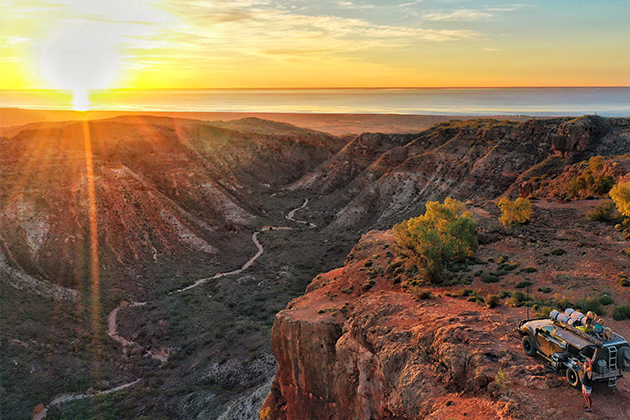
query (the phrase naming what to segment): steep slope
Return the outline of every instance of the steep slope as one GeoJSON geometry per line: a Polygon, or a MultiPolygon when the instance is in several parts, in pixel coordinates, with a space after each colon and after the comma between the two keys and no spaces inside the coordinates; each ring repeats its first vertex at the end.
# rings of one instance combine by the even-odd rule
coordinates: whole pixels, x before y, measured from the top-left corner
{"type": "Polygon", "coordinates": [[[443,123],[415,136],[362,135],[346,146],[342,152],[293,185],[290,189],[309,191],[321,194],[334,191],[329,199],[344,207],[336,214],[329,230],[352,229],[362,226],[383,227],[422,211],[425,201],[442,200],[448,196],[463,200],[496,198],[508,190],[518,193],[518,186],[532,177],[551,170],[561,170],[566,166],[596,155],[610,156],[625,153],[629,150],[630,123],[629,119],[605,119],[597,117],[585,117],[576,119],[561,118],[514,123],[485,120],[443,123]]]}
{"type": "Polygon", "coordinates": [[[95,200],[102,261],[123,270],[133,267],[154,266],[158,260],[177,261],[185,256],[208,269],[220,263],[241,264],[237,251],[247,239],[249,230],[263,222],[262,205],[253,194],[293,181],[341,148],[340,140],[324,134],[270,122],[264,123],[264,130],[252,130],[260,121],[232,122],[230,130],[195,121],[144,117],[121,117],[87,124],[77,123],[23,131],[1,143],[3,177],[1,219],[4,252],[12,263],[30,274],[67,286],[76,285],[86,262],[90,227],[89,204],[89,188],[85,158],[85,139],[89,136],[92,152],[95,200]]]}

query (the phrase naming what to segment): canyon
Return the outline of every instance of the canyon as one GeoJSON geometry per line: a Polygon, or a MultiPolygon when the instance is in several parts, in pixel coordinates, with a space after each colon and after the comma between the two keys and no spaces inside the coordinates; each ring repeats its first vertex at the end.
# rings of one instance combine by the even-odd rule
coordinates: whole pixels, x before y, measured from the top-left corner
{"type": "MultiPolygon", "coordinates": [[[[519,350],[515,324],[525,316],[523,308],[506,305],[490,310],[456,295],[461,286],[434,287],[431,299],[417,299],[417,290],[402,289],[386,271],[397,260],[391,225],[423,213],[426,202],[455,198],[465,202],[479,224],[480,261],[504,255],[538,271],[529,276],[537,287],[549,287],[575,301],[581,296],[607,294],[619,305],[628,299],[616,276],[629,269],[623,234],[583,216],[605,195],[572,197],[567,184],[586,170],[589,158],[603,156],[602,174],[618,182],[629,179],[630,119],[597,117],[533,119],[522,122],[484,119],[441,122],[420,133],[340,136],[256,118],[228,121],[201,121],[178,118],[131,115],[102,120],[55,122],[5,129],[0,139],[1,197],[0,271],[2,275],[2,414],[8,418],[32,418],[32,409],[65,393],[96,396],[49,407],[46,419],[104,415],[120,418],[256,418],[265,398],[262,414],[275,418],[449,418],[467,414],[467,418],[541,418],[580,411],[579,394],[574,407],[552,406],[570,391],[557,376],[546,374],[542,360],[529,360],[519,350]],[[535,217],[529,225],[514,230],[500,227],[495,200],[503,194],[534,199],[535,217]],[[117,334],[134,345],[125,346],[108,335],[107,318],[117,308],[117,334]],[[560,246],[567,255],[555,259],[544,254],[560,246]],[[98,258],[90,253],[95,224],[98,258]],[[150,357],[160,349],[168,349],[164,361],[150,357]],[[104,393],[128,383],[135,384],[114,393],[104,393]],[[93,264],[97,264],[98,282],[94,282],[93,264]],[[95,210],[89,210],[92,187],[95,210]]],[[[480,295],[514,288],[520,278],[513,272],[493,286],[474,279],[471,287],[480,295]]],[[[627,415],[626,380],[605,397],[621,411],[604,411],[602,416],[627,415]]],[[[620,332],[630,335],[626,322],[605,319],[620,332]]]]}

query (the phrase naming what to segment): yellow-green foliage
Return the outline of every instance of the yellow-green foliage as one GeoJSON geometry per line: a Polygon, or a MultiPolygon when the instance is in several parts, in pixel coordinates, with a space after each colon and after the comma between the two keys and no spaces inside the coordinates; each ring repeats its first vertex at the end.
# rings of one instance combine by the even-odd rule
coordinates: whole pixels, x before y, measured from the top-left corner
{"type": "Polygon", "coordinates": [[[515,201],[511,201],[505,196],[498,201],[498,207],[502,210],[502,214],[499,219],[503,225],[507,226],[524,224],[530,221],[533,210],[529,200],[518,197],[515,201]]]}
{"type": "Polygon", "coordinates": [[[445,264],[450,261],[459,261],[474,255],[478,247],[477,234],[477,225],[469,212],[464,210],[464,206],[461,202],[447,197],[443,205],[438,202],[427,202],[426,207],[426,214],[410,219],[394,226],[393,230],[399,245],[400,252],[408,258],[412,264],[418,268],[425,278],[433,282],[439,281],[444,271],[445,264]]]}
{"type": "Polygon", "coordinates": [[[595,156],[590,159],[588,163],[588,169],[583,170],[579,175],[572,178],[565,186],[565,190],[574,198],[584,198],[591,195],[600,196],[607,194],[614,185],[616,181],[614,177],[604,174],[605,164],[605,159],[601,156],[595,156]]]}
{"type": "Polygon", "coordinates": [[[624,182],[616,185],[610,190],[609,194],[612,199],[616,205],[619,212],[622,216],[630,217],[630,182],[624,182]]]}
{"type": "Polygon", "coordinates": [[[262,420],[270,420],[271,416],[271,408],[269,407],[264,407],[266,408],[262,408],[259,412],[259,419],[262,420]]]}

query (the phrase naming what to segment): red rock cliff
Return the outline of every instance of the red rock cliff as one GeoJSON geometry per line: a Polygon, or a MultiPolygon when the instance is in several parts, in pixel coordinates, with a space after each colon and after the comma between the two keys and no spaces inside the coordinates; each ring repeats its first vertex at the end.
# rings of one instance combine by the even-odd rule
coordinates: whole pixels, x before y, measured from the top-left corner
{"type": "Polygon", "coordinates": [[[294,300],[277,316],[272,335],[272,348],[279,365],[272,389],[261,411],[261,419],[301,420],[412,419],[550,419],[580,413],[582,401],[579,392],[569,387],[562,377],[547,371],[543,360],[525,356],[520,347],[520,337],[515,328],[524,313],[523,309],[502,306],[488,311],[476,302],[435,293],[429,300],[399,288],[388,268],[395,257],[391,250],[395,242],[391,232],[372,232],[365,235],[349,255],[344,267],[319,276],[311,283],[305,295],[294,300]]]}

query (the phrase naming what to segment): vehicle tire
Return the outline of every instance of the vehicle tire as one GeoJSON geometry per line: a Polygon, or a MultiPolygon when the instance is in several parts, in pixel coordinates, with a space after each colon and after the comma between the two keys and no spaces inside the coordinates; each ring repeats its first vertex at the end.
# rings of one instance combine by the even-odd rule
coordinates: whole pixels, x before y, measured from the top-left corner
{"type": "Polygon", "coordinates": [[[532,339],[530,335],[525,335],[522,340],[522,347],[526,355],[530,356],[534,356],[536,354],[536,350],[533,343],[532,339]]]}
{"type": "Polygon", "coordinates": [[[618,358],[617,365],[623,369],[627,370],[630,369],[630,348],[627,346],[622,346],[618,348],[618,358]]]}
{"type": "Polygon", "coordinates": [[[581,384],[581,380],[579,374],[573,369],[574,368],[568,367],[566,371],[566,377],[569,384],[571,386],[574,388],[580,388],[581,384]]]}

